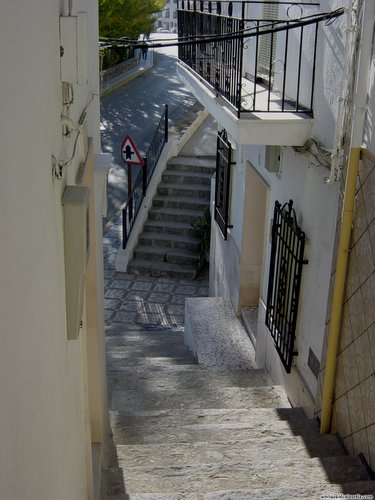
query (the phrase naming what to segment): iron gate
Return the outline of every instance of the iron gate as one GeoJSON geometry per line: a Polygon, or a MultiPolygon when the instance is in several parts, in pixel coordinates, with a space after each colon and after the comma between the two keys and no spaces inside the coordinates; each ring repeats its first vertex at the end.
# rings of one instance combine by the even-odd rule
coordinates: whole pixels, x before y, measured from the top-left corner
{"type": "Polygon", "coordinates": [[[272,231],[272,242],[267,300],[266,319],[266,324],[269,329],[279,355],[287,372],[291,372],[292,357],[297,354],[294,350],[294,344],[298,306],[303,264],[307,262],[303,258],[304,254],[305,234],[298,226],[292,200],[282,206],[277,200],[275,204],[272,231]]]}

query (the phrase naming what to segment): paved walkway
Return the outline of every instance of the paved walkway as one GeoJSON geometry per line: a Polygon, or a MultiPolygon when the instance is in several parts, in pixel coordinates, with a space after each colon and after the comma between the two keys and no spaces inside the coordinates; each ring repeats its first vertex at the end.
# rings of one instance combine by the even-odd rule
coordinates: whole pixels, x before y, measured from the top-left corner
{"type": "Polygon", "coordinates": [[[111,226],[106,228],[104,234],[104,266],[105,288],[105,313],[106,329],[123,325],[124,329],[132,324],[170,326],[175,327],[184,325],[184,310],[185,298],[190,297],[208,296],[208,273],[204,273],[195,280],[185,280],[162,277],[152,277],[129,274],[115,271],[115,260],[117,251],[121,244],[121,218],[119,217],[111,226]]]}

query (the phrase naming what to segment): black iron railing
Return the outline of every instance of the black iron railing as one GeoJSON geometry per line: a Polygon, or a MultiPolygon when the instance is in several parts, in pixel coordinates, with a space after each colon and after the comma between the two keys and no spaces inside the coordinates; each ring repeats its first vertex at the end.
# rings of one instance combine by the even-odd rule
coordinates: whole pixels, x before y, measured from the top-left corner
{"type": "Polygon", "coordinates": [[[123,239],[122,246],[124,250],[140,209],[144,196],[146,195],[147,189],[164,146],[168,141],[168,105],[165,105],[165,108],[144,159],[144,165],[138,173],[127,200],[122,210],[122,219],[123,239]]]}
{"type": "Polygon", "coordinates": [[[267,299],[266,318],[266,324],[274,341],[277,350],[287,372],[291,372],[292,360],[293,356],[297,354],[294,349],[296,325],[303,264],[307,263],[304,259],[305,234],[297,224],[295,212],[293,208],[293,201],[291,200],[282,206],[277,200],[275,204],[272,231],[272,242],[267,299]]]}
{"type": "Polygon", "coordinates": [[[237,114],[252,112],[289,112],[313,114],[313,97],[318,26],[320,22],[334,19],[343,12],[311,15],[311,9],[320,5],[314,2],[303,2],[239,1],[218,1],[178,0],[178,31],[179,41],[184,43],[179,46],[179,60],[189,68],[218,95],[227,100],[237,114]]]}
{"type": "Polygon", "coordinates": [[[214,212],[214,218],[218,225],[222,233],[225,240],[227,239],[228,228],[232,226],[229,225],[229,212],[230,190],[230,170],[232,163],[232,151],[230,143],[227,136],[227,133],[224,129],[218,133],[217,140],[216,167],[215,201],[214,212]]]}

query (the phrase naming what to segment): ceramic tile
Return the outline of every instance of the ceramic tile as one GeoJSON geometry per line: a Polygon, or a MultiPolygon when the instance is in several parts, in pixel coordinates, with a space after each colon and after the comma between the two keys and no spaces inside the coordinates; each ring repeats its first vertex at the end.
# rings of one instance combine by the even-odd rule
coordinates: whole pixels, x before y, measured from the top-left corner
{"type": "Polygon", "coordinates": [[[373,372],[373,366],[372,362],[371,349],[369,339],[368,331],[365,331],[354,343],[354,347],[356,359],[356,363],[358,371],[359,379],[361,381],[369,377],[373,372]]]}
{"type": "Polygon", "coordinates": [[[347,396],[345,395],[335,401],[335,412],[336,418],[335,423],[336,425],[335,430],[339,432],[342,438],[346,438],[348,436],[352,434],[352,432],[349,412],[347,396]]]}
{"type": "Polygon", "coordinates": [[[368,328],[368,335],[370,346],[370,351],[372,360],[373,368],[373,372],[375,372],[375,323],[368,328]]]}
{"type": "Polygon", "coordinates": [[[363,284],[366,280],[374,271],[374,262],[370,239],[368,231],[366,231],[357,242],[352,251],[352,256],[354,252],[356,262],[359,284],[363,284]]]}
{"type": "Polygon", "coordinates": [[[355,252],[351,251],[349,259],[348,268],[346,283],[345,297],[348,299],[356,292],[360,285],[360,281],[358,273],[357,262],[355,252]]]}
{"type": "Polygon", "coordinates": [[[362,401],[364,417],[365,425],[369,426],[375,423],[375,374],[373,374],[368,378],[360,383],[360,389],[362,397],[362,401]]]}
{"type": "Polygon", "coordinates": [[[361,288],[361,291],[363,299],[363,303],[366,321],[366,328],[375,322],[375,273],[374,271],[370,276],[365,282],[361,288]]]}
{"type": "Polygon", "coordinates": [[[369,452],[369,464],[374,471],[375,469],[375,425],[372,425],[366,429],[367,433],[369,452]]]}
{"type": "Polygon", "coordinates": [[[375,169],[372,169],[370,173],[363,184],[362,188],[363,198],[367,221],[369,225],[375,217],[375,169]]]}
{"type": "Polygon", "coordinates": [[[345,381],[346,391],[351,389],[358,384],[360,380],[357,367],[356,353],[355,352],[354,344],[352,343],[343,351],[340,357],[342,358],[343,369],[345,376],[345,381]]]}
{"type": "Polygon", "coordinates": [[[352,239],[352,243],[355,244],[367,228],[367,221],[363,196],[362,190],[359,191],[356,196],[355,201],[355,207],[353,224],[352,239]]]}
{"type": "Polygon", "coordinates": [[[342,322],[341,326],[340,345],[340,352],[344,350],[353,340],[352,338],[351,325],[349,317],[349,309],[347,304],[345,304],[343,310],[342,322]]]}
{"type": "Polygon", "coordinates": [[[350,416],[350,421],[352,432],[355,432],[363,428],[365,425],[364,415],[362,407],[362,400],[360,388],[358,385],[347,393],[349,414],[350,416]]]}
{"type": "Polygon", "coordinates": [[[367,458],[365,459],[369,459],[369,455],[368,440],[366,429],[362,429],[362,430],[357,432],[353,434],[352,439],[353,437],[353,449],[355,454],[358,455],[359,453],[363,453],[363,455],[367,458]]]}
{"type": "Polygon", "coordinates": [[[348,302],[349,313],[349,317],[351,326],[351,330],[353,339],[357,338],[366,328],[366,321],[363,302],[361,289],[359,289],[351,298],[348,302]]]}
{"type": "Polygon", "coordinates": [[[346,391],[347,393],[346,385],[345,372],[343,360],[343,355],[341,354],[337,359],[336,381],[335,388],[335,393],[337,398],[340,398],[346,391]]]}

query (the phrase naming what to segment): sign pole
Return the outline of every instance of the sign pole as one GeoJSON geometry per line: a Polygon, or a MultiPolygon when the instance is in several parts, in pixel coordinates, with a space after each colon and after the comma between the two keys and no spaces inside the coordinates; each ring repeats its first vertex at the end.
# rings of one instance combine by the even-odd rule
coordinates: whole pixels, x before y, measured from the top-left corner
{"type": "Polygon", "coordinates": [[[129,213],[129,217],[130,221],[132,219],[133,205],[133,200],[129,197],[131,197],[132,185],[132,165],[129,163],[127,163],[127,169],[128,189],[128,201],[129,213]]]}
{"type": "Polygon", "coordinates": [[[133,215],[133,205],[135,204],[135,200],[132,196],[132,165],[137,165],[143,168],[144,160],[140,154],[133,140],[129,134],[126,134],[122,141],[121,146],[121,156],[123,160],[127,167],[128,193],[128,200],[127,204],[128,208],[129,225],[131,226],[131,222],[133,215]]]}

